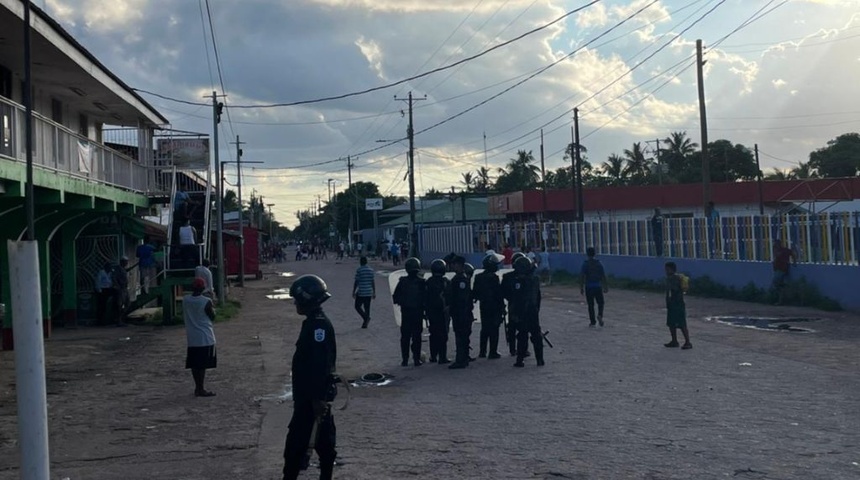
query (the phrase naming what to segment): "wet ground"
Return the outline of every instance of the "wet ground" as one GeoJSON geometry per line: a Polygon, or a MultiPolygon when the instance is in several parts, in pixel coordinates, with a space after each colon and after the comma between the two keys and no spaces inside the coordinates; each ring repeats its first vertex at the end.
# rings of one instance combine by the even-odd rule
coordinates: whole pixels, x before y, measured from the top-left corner
{"type": "MultiPolygon", "coordinates": [[[[283,438],[290,413],[289,362],[300,323],[288,299],[282,299],[295,274],[318,273],[328,281],[334,297],[325,305],[337,331],[340,374],[353,385],[348,410],[336,413],[340,459],[335,478],[368,479],[440,478],[451,479],[851,479],[860,478],[860,355],[860,316],[688,297],[689,322],[694,349],[686,351],[661,346],[668,340],[661,294],[612,290],[607,296],[606,328],[590,330],[579,291],[560,286],[544,290],[542,321],[556,348],[546,350],[547,366],[513,369],[511,359],[477,360],[469,369],[454,371],[435,365],[400,368],[398,337],[384,273],[379,275],[370,328],[362,330],[350,296],[356,260],[290,262],[271,268],[263,281],[247,281],[244,289],[233,288],[244,305],[240,317],[217,325],[219,367],[208,375],[208,386],[218,397],[194,399],[190,375],[184,368],[184,330],[180,327],[142,327],[60,330],[47,342],[52,479],[279,479],[283,438]],[[740,328],[728,320],[707,317],[765,318],[740,328]],[[813,330],[807,333],[783,331],[779,325],[813,330]]],[[[0,351],[0,479],[17,479],[13,353],[0,351]]],[[[379,272],[393,268],[375,264],[379,272]]]]}

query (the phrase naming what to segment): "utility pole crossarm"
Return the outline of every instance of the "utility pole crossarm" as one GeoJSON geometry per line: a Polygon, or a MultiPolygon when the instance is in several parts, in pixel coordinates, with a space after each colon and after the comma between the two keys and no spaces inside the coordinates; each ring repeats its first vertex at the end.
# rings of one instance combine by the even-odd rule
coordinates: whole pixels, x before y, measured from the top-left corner
{"type": "Polygon", "coordinates": [[[415,102],[428,99],[426,95],[422,98],[415,98],[410,90],[407,98],[397,98],[395,95],[395,100],[407,102],[408,106],[408,123],[407,134],[409,142],[408,168],[409,186],[410,212],[410,226],[409,230],[410,236],[410,256],[417,256],[417,233],[415,227],[415,218],[416,214],[415,203],[414,162],[414,136],[413,107],[415,102]]]}

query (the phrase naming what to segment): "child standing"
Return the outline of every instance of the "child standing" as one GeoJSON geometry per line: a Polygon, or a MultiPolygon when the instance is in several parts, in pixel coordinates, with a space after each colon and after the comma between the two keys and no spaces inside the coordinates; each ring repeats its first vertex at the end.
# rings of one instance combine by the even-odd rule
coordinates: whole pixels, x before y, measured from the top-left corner
{"type": "Polygon", "coordinates": [[[667,262],[665,265],[666,281],[666,291],[667,325],[670,329],[671,337],[671,341],[663,346],[673,348],[680,346],[677,339],[677,329],[681,329],[685,340],[684,344],[681,348],[685,350],[692,349],[692,345],[690,341],[686,320],[686,312],[682,278],[677,272],[677,265],[673,262],[667,262]]]}

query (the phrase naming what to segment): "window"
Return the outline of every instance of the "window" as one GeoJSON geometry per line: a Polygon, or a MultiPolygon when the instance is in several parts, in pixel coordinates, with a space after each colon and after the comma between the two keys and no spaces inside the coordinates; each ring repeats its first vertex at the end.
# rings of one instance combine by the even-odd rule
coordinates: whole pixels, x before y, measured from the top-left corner
{"type": "Polygon", "coordinates": [[[51,117],[53,121],[59,124],[63,124],[63,105],[61,101],[56,99],[52,99],[51,104],[51,117]]]}
{"type": "Polygon", "coordinates": [[[85,137],[89,137],[89,121],[88,116],[84,114],[79,114],[79,121],[78,132],[81,136],[85,137]]]}
{"type": "Polygon", "coordinates": [[[12,72],[8,69],[1,65],[0,66],[0,96],[2,96],[11,99],[12,97],[12,72]]]}

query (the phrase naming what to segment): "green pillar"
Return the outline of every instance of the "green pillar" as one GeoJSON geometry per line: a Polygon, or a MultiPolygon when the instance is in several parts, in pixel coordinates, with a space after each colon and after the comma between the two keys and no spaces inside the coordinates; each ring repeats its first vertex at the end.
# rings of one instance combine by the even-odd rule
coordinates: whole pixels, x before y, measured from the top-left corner
{"type": "Polygon", "coordinates": [[[51,326],[51,289],[50,248],[49,241],[41,238],[37,238],[38,245],[39,265],[39,270],[41,290],[42,317],[44,333],[46,338],[50,337],[52,324],[51,326]]]}

